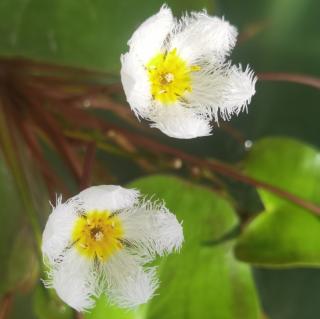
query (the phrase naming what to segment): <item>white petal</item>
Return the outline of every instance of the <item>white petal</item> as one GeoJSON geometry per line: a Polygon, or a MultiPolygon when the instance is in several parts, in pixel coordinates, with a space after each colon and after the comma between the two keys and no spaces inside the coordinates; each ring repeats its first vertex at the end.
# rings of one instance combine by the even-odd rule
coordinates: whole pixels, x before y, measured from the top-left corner
{"type": "Polygon", "coordinates": [[[243,72],[241,65],[240,67],[233,66],[227,71],[226,78],[226,83],[224,87],[222,98],[222,103],[219,110],[221,115],[224,119],[229,119],[230,115],[234,114],[238,115],[242,111],[247,109],[247,106],[251,101],[252,96],[255,94],[255,85],[257,78],[248,66],[243,72]]]}
{"type": "Polygon", "coordinates": [[[95,273],[93,270],[93,263],[80,256],[75,250],[71,248],[66,253],[59,264],[52,265],[53,267],[49,275],[49,280],[45,281],[45,285],[49,288],[54,288],[61,299],[70,306],[78,311],[83,311],[92,308],[95,303],[93,297],[96,296],[95,290],[96,282],[96,278],[94,278],[95,273]]]}
{"type": "Polygon", "coordinates": [[[83,202],[83,206],[85,210],[104,210],[115,211],[126,208],[131,207],[137,200],[139,196],[139,191],[131,189],[126,189],[119,186],[111,185],[101,185],[99,186],[93,186],[82,191],[76,196],[79,200],[83,202]]]}
{"type": "Polygon", "coordinates": [[[65,249],[70,243],[71,239],[71,233],[74,223],[78,216],[77,212],[81,209],[81,203],[73,198],[62,204],[62,199],[60,196],[57,200],[57,203],[49,217],[43,233],[42,242],[42,251],[45,258],[50,262],[52,262],[59,257],[59,256],[65,249]]]}
{"type": "Polygon", "coordinates": [[[191,108],[186,107],[179,105],[174,105],[166,106],[161,105],[157,106],[154,106],[153,114],[151,114],[148,118],[154,122],[150,127],[155,127],[161,130],[162,132],[171,137],[183,139],[196,138],[194,137],[206,136],[210,135],[212,129],[209,120],[199,114],[191,108]]]}
{"type": "Polygon", "coordinates": [[[234,46],[235,45],[238,32],[236,28],[223,19],[216,17],[208,16],[206,12],[204,11],[199,13],[192,12],[190,16],[184,17],[176,29],[173,33],[170,45],[171,49],[177,48],[179,53],[184,59],[190,63],[195,63],[200,59],[204,58],[218,60],[224,59],[234,46]]]}
{"type": "Polygon", "coordinates": [[[127,101],[138,118],[140,116],[145,117],[151,105],[151,93],[150,82],[148,78],[148,74],[143,66],[138,60],[135,54],[131,52],[129,52],[121,56],[121,79],[127,101]]]}
{"type": "Polygon", "coordinates": [[[255,86],[256,78],[251,70],[248,68],[244,71],[239,67],[227,65],[222,65],[217,67],[217,65],[208,64],[203,66],[202,70],[193,74],[192,76],[193,88],[192,92],[188,95],[188,101],[192,107],[201,111],[210,118],[214,118],[217,122],[220,116],[224,119],[229,119],[231,115],[238,114],[246,108],[255,92],[255,86]]]}
{"type": "Polygon", "coordinates": [[[141,205],[137,205],[124,211],[119,214],[123,225],[125,239],[135,247],[137,248],[137,254],[144,256],[153,256],[157,254],[161,255],[172,252],[174,250],[179,250],[183,241],[183,232],[182,227],[174,215],[165,207],[163,203],[153,203],[150,201],[146,201],[141,205]]]}
{"type": "Polygon", "coordinates": [[[139,27],[134,33],[128,43],[130,47],[130,51],[134,52],[141,63],[142,64],[146,64],[153,56],[159,52],[164,44],[166,38],[172,29],[174,25],[174,19],[171,10],[167,6],[163,6],[158,13],[152,16],[145,21],[139,27]]]}
{"type": "Polygon", "coordinates": [[[227,85],[227,80],[225,68],[214,63],[206,63],[208,64],[203,64],[201,70],[192,74],[192,92],[188,93],[187,99],[190,106],[206,115],[208,118],[212,119],[213,118],[218,119],[219,107],[221,107],[225,90],[225,86],[227,85]]]}
{"type": "Polygon", "coordinates": [[[141,265],[144,262],[139,257],[131,255],[124,250],[111,257],[105,265],[106,276],[108,283],[107,296],[112,303],[124,308],[132,308],[147,302],[153,296],[154,292],[158,286],[158,281],[156,277],[156,272],[155,268],[150,268],[143,269],[141,265]]]}

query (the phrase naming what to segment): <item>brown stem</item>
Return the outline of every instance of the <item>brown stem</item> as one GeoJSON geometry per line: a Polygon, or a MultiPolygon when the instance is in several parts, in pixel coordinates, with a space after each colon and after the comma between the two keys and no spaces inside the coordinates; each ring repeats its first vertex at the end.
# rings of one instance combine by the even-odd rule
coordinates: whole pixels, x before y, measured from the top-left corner
{"type": "Polygon", "coordinates": [[[296,83],[305,85],[313,87],[317,89],[320,89],[320,79],[316,77],[308,76],[310,75],[291,73],[293,74],[287,73],[261,73],[257,75],[260,80],[269,81],[283,81],[296,83]]]}
{"type": "Polygon", "coordinates": [[[84,317],[82,313],[75,311],[74,312],[74,319],[84,319],[84,317]]]}
{"type": "Polygon", "coordinates": [[[12,101],[18,109],[24,110],[27,105],[29,113],[33,119],[51,140],[57,150],[61,153],[77,182],[80,182],[81,168],[78,162],[78,158],[70,146],[61,132],[59,126],[56,122],[55,118],[49,113],[45,111],[43,101],[36,96],[34,96],[32,91],[26,89],[23,82],[20,81],[10,74],[10,75],[4,89],[6,90],[12,101]]]}
{"type": "Polygon", "coordinates": [[[45,179],[49,192],[50,192],[51,200],[54,200],[56,191],[57,191],[57,188],[64,193],[66,196],[69,192],[62,181],[59,178],[53,171],[51,166],[45,158],[43,154],[42,150],[34,133],[29,125],[24,121],[20,120],[16,125],[20,131],[35,160],[38,164],[41,171],[45,179]]]}
{"type": "Polygon", "coordinates": [[[141,129],[141,125],[138,123],[130,110],[130,108],[120,103],[117,103],[107,96],[99,95],[101,96],[97,96],[86,99],[80,100],[79,99],[80,103],[78,101],[77,103],[73,102],[74,106],[81,107],[87,103],[90,108],[97,109],[102,109],[110,111],[116,114],[134,127],[141,129]]]}
{"type": "Polygon", "coordinates": [[[137,136],[131,133],[127,137],[134,141],[138,144],[149,147],[151,149],[156,153],[162,153],[174,156],[195,165],[197,165],[200,167],[205,167],[210,168],[214,171],[224,176],[226,176],[252,186],[262,188],[294,203],[320,216],[320,207],[315,204],[282,189],[267,183],[248,176],[240,172],[228,165],[217,161],[212,161],[204,160],[195,156],[156,142],[141,136],[137,136]]]}
{"type": "Polygon", "coordinates": [[[5,319],[9,318],[9,315],[12,307],[13,299],[13,294],[11,293],[6,293],[2,298],[1,302],[0,303],[0,319],[5,319]]]}
{"type": "Polygon", "coordinates": [[[34,61],[29,59],[15,58],[10,58],[0,57],[0,67],[10,68],[10,70],[16,73],[23,74],[45,74],[53,76],[55,74],[61,77],[66,77],[79,78],[86,79],[84,78],[103,79],[109,78],[116,76],[113,74],[104,72],[94,71],[82,68],[77,68],[63,65],[51,64],[44,62],[34,61]]]}
{"type": "Polygon", "coordinates": [[[11,101],[9,95],[6,100],[7,102],[6,104],[8,112],[11,113],[11,117],[15,123],[15,127],[17,127],[21,137],[23,138],[30,151],[32,156],[38,165],[42,173],[50,194],[52,201],[55,197],[55,193],[57,185],[60,190],[67,194],[67,190],[56,174],[54,174],[50,165],[46,160],[44,156],[41,148],[33,131],[28,117],[22,115],[17,109],[12,101],[11,101]]]}
{"type": "Polygon", "coordinates": [[[220,124],[220,128],[226,132],[228,134],[236,141],[240,144],[243,145],[244,145],[245,141],[246,141],[245,137],[241,131],[233,127],[229,124],[224,122],[220,124]]]}
{"type": "MultiPolygon", "coordinates": [[[[267,183],[248,176],[242,173],[228,165],[217,161],[209,161],[187,153],[158,142],[145,136],[139,135],[109,123],[107,124],[87,114],[86,121],[82,118],[82,114],[81,110],[73,109],[73,116],[79,115],[77,119],[82,125],[96,126],[105,131],[113,131],[123,135],[129,140],[137,146],[146,147],[154,153],[156,154],[163,153],[185,161],[191,164],[201,167],[207,167],[220,174],[239,181],[253,186],[262,188],[294,203],[320,216],[320,207],[311,202],[308,201],[282,189],[267,183]]],[[[64,114],[68,116],[67,113],[64,114]]]]}
{"type": "Polygon", "coordinates": [[[83,165],[82,176],[80,182],[80,189],[82,190],[90,186],[91,179],[94,162],[95,158],[96,150],[96,143],[94,142],[89,142],[87,146],[86,152],[83,165]]]}
{"type": "MultiPolygon", "coordinates": [[[[271,192],[311,211],[316,214],[320,214],[320,207],[293,194],[282,189],[259,180],[249,177],[226,164],[221,163],[217,161],[208,161],[165,145],[159,143],[154,140],[141,135],[136,134],[111,124],[107,124],[104,122],[91,117],[90,124],[92,126],[99,127],[104,131],[110,132],[111,131],[121,134],[136,146],[146,147],[155,154],[163,153],[185,161],[191,164],[201,167],[207,167],[220,174],[253,186],[262,188],[271,192]]],[[[34,108],[39,117],[39,124],[43,127],[48,126],[51,137],[57,144],[56,146],[65,157],[75,176],[81,180],[81,168],[78,167],[76,159],[58,130],[56,123],[53,123],[53,117],[42,110],[42,105],[40,105],[38,100],[32,98],[22,87],[22,91],[24,90],[28,98],[29,102],[34,108]]],[[[38,63],[27,61],[21,64],[16,60],[9,61],[1,59],[0,64],[8,64],[10,61],[10,66],[14,68],[14,73],[17,74],[23,69],[29,71],[29,74],[34,74],[34,70],[42,69],[43,73],[51,76],[65,74],[62,81],[66,79],[75,79],[75,76],[99,77],[98,73],[79,70],[76,71],[72,68],[52,66],[43,64],[39,66],[38,63]]],[[[320,89],[320,79],[301,74],[273,73],[263,73],[259,75],[260,80],[279,81],[287,81],[311,86],[320,89]]],[[[81,119],[82,125],[86,125],[90,117],[89,113],[84,119],[83,114],[77,113],[81,119]]],[[[72,107],[75,112],[80,111],[72,107]]]]}
{"type": "Polygon", "coordinates": [[[59,152],[62,154],[73,175],[78,182],[80,183],[81,169],[78,158],[71,147],[67,142],[60,130],[59,126],[57,125],[56,120],[52,117],[50,113],[46,112],[40,104],[38,100],[27,96],[29,100],[30,110],[35,120],[42,129],[49,136],[59,152]]]}

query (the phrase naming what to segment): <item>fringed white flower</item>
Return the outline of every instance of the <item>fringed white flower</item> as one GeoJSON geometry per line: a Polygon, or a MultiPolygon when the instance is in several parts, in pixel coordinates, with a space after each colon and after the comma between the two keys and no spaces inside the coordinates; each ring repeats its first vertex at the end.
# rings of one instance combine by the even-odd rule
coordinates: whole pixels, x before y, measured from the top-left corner
{"type": "Polygon", "coordinates": [[[163,6],[158,13],[146,20],[134,33],[128,43],[130,51],[121,56],[122,67],[121,72],[121,77],[127,100],[137,117],[142,117],[152,122],[152,127],[156,127],[169,136],[177,138],[191,138],[210,135],[212,130],[211,120],[218,122],[219,118],[228,119],[233,115],[245,110],[255,92],[256,77],[249,67],[233,66],[226,59],[236,42],[237,32],[236,28],[223,19],[209,16],[205,11],[192,13],[185,16],[180,20],[176,20],[167,6],[163,6]]]}
{"type": "Polygon", "coordinates": [[[138,191],[123,188],[119,186],[110,186],[102,185],[88,188],[64,203],[59,198],[48,220],[43,235],[42,250],[45,262],[49,268],[48,278],[45,282],[47,287],[54,288],[61,299],[78,311],[83,311],[94,307],[96,297],[105,294],[110,302],[125,308],[130,308],[146,302],[152,297],[158,285],[155,268],[144,265],[151,261],[157,256],[179,250],[183,241],[183,234],[182,227],[173,214],[161,203],[141,199],[138,191]]]}

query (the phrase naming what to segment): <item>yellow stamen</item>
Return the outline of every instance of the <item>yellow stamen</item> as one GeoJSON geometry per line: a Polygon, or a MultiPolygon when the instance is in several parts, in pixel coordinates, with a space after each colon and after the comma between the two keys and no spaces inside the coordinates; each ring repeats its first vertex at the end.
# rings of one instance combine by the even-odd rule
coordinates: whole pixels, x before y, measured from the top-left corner
{"type": "Polygon", "coordinates": [[[118,250],[122,249],[123,229],[120,219],[116,215],[112,215],[110,211],[91,211],[80,217],[76,221],[72,233],[72,239],[76,248],[80,254],[88,258],[93,258],[97,257],[99,260],[104,261],[112,255],[118,250]]]}
{"type": "Polygon", "coordinates": [[[188,66],[186,62],[177,54],[177,50],[173,49],[172,51],[165,53],[157,53],[146,65],[151,85],[151,93],[154,99],[164,104],[170,104],[175,103],[178,99],[182,98],[185,93],[192,91],[191,72],[195,72],[200,70],[200,66],[188,66]]]}

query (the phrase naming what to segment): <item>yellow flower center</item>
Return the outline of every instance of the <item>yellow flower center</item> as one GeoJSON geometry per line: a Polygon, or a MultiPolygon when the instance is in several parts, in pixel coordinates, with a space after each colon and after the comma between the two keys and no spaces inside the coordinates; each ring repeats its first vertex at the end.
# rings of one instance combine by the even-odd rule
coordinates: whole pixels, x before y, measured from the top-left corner
{"type": "Polygon", "coordinates": [[[106,210],[104,211],[95,211],[91,211],[81,216],[76,221],[72,233],[72,239],[76,248],[80,254],[88,258],[97,258],[102,261],[106,260],[118,250],[122,249],[123,245],[123,228],[120,219],[114,214],[106,210]]]}
{"type": "Polygon", "coordinates": [[[151,85],[151,92],[153,99],[154,99],[164,104],[171,104],[182,98],[185,93],[192,91],[191,72],[200,70],[200,66],[188,66],[186,62],[177,54],[177,50],[173,49],[172,51],[164,53],[158,53],[147,63],[146,67],[151,85]]]}

